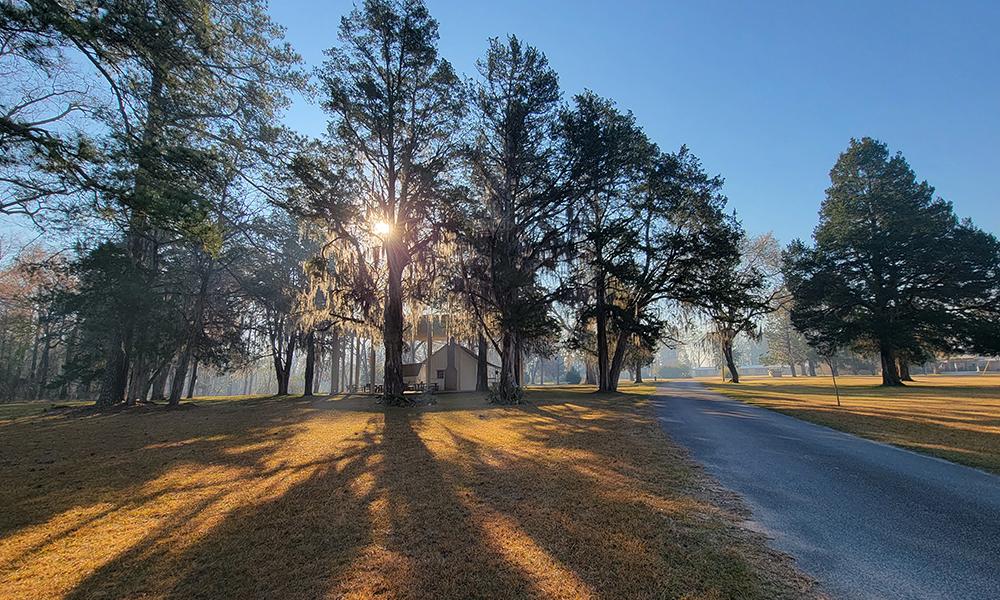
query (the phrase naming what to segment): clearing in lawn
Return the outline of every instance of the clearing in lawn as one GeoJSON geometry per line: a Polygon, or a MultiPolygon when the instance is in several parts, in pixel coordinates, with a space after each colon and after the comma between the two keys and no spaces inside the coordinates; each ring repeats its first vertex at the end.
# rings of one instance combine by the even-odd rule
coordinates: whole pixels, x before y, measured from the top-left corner
{"type": "Polygon", "coordinates": [[[632,388],[637,394],[595,395],[579,387],[529,392],[529,406],[494,408],[475,395],[440,395],[437,405],[384,412],[364,398],[270,398],[208,403],[172,411],[148,407],[106,414],[85,411],[0,422],[0,505],[0,596],[16,598],[371,597],[415,598],[628,597],[750,598],[807,597],[818,594],[784,557],[766,548],[761,537],[738,526],[741,510],[707,480],[661,432],[645,401],[652,388],[632,388]]]}
{"type": "Polygon", "coordinates": [[[1000,474],[1000,376],[930,376],[914,376],[915,381],[902,388],[882,388],[878,377],[838,377],[842,406],[837,406],[831,377],[765,378],[749,378],[737,384],[701,379],[707,388],[734,398],[847,432],[929,454],[1000,474]]]}

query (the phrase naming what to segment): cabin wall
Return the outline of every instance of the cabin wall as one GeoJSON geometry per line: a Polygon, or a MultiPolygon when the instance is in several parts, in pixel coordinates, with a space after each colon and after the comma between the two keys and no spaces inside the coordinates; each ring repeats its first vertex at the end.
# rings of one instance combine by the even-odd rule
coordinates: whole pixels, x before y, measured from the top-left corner
{"type": "MultiPolygon", "coordinates": [[[[456,348],[455,355],[458,378],[457,386],[459,391],[475,391],[476,385],[476,378],[477,362],[476,358],[460,348],[456,348]]],[[[418,380],[437,384],[439,390],[445,391],[443,373],[447,366],[447,347],[442,345],[431,357],[431,378],[427,379],[426,364],[422,366],[418,380]],[[440,370],[442,377],[437,377],[440,370]]]]}

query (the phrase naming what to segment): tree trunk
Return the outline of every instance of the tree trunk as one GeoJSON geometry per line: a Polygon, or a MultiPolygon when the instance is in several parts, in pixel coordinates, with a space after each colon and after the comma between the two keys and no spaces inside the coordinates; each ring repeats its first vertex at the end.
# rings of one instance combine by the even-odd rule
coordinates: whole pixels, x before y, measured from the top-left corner
{"type": "Polygon", "coordinates": [[[354,346],[356,337],[353,332],[346,341],[345,346],[345,371],[343,376],[345,387],[348,392],[354,392],[353,387],[354,383],[353,379],[355,355],[355,346],[354,346]]]}
{"type": "Polygon", "coordinates": [[[796,371],[794,357],[792,353],[791,340],[791,336],[790,332],[786,330],[785,333],[786,350],[787,358],[789,361],[790,373],[791,377],[797,377],[796,371]]]}
{"type": "Polygon", "coordinates": [[[283,381],[283,368],[280,355],[276,354],[272,359],[273,366],[278,395],[283,395],[287,393],[287,387],[283,387],[282,383],[283,381]]]}
{"type": "Polygon", "coordinates": [[[306,357],[304,377],[304,396],[313,396],[314,387],[316,355],[315,348],[315,331],[310,331],[307,335],[305,340],[306,346],[306,357]]]}
{"type": "Polygon", "coordinates": [[[122,403],[125,399],[129,361],[126,350],[124,336],[119,336],[109,350],[107,360],[102,379],[100,390],[96,404],[101,407],[107,407],[122,403]]]}
{"type": "Polygon", "coordinates": [[[903,384],[900,379],[897,367],[894,349],[887,345],[880,345],[880,356],[882,371],[882,386],[902,386],[903,384]]]}
{"type": "Polygon", "coordinates": [[[144,364],[145,369],[143,375],[143,377],[140,382],[140,393],[138,397],[144,400],[150,399],[153,382],[155,375],[155,371],[151,369],[149,363],[144,364]]]}
{"type": "Polygon", "coordinates": [[[522,343],[519,337],[514,336],[515,375],[515,383],[520,388],[524,388],[524,377],[525,373],[524,356],[522,343]]]}
{"type": "MultiPolygon", "coordinates": [[[[360,373],[363,354],[363,344],[360,336],[356,336],[354,341],[355,351],[355,357],[353,365],[354,369],[353,378],[353,384],[355,391],[359,391],[360,387],[360,373]]],[[[401,360],[402,353],[400,357],[401,360]]]]}
{"type": "Polygon", "coordinates": [[[732,342],[727,341],[723,343],[723,351],[728,369],[731,375],[731,379],[732,383],[738,383],[740,382],[738,373],[733,356],[732,342]]]}
{"type": "Polygon", "coordinates": [[[376,359],[375,338],[372,337],[368,345],[369,346],[368,377],[367,383],[369,388],[369,392],[374,394],[375,387],[376,359]]]}
{"type": "MultiPolygon", "coordinates": [[[[183,351],[171,387],[168,402],[172,407],[178,405],[181,397],[185,377],[193,352],[196,348],[196,343],[203,326],[204,309],[208,293],[208,287],[213,265],[213,261],[210,258],[201,273],[199,291],[183,351]]],[[[190,391],[188,397],[192,397],[190,391]]],[[[190,389],[193,391],[193,384],[190,389]]]]}
{"type": "Polygon", "coordinates": [[[340,336],[339,329],[335,327],[332,331],[331,346],[331,370],[330,393],[332,395],[338,394],[340,390],[339,368],[340,356],[340,336]]]}
{"type": "Polygon", "coordinates": [[[189,384],[187,395],[187,399],[193,398],[198,375],[198,361],[195,359],[193,363],[192,371],[189,384]]]}
{"type": "Polygon", "coordinates": [[[634,367],[634,383],[639,384],[643,384],[642,371],[642,366],[640,361],[636,360],[634,367]]]}
{"type": "Polygon", "coordinates": [[[615,383],[613,388],[609,370],[609,352],[607,334],[607,316],[605,306],[606,302],[603,276],[597,281],[596,300],[596,313],[597,367],[598,387],[599,391],[611,391],[617,387],[615,383]]]}
{"type": "Polygon", "coordinates": [[[48,383],[48,374],[50,366],[51,349],[50,340],[50,322],[46,320],[42,337],[42,347],[41,358],[37,373],[33,373],[33,378],[37,384],[38,396],[40,398],[48,383]]]}
{"type": "Polygon", "coordinates": [[[35,389],[30,393],[34,400],[41,399],[42,393],[42,386],[37,384],[36,374],[36,370],[38,354],[38,350],[41,342],[42,322],[41,312],[39,313],[35,323],[35,333],[32,348],[30,367],[30,379],[35,389]]]}
{"type": "MultiPolygon", "coordinates": [[[[63,358],[63,363],[64,369],[67,364],[71,363],[77,351],[78,327],[75,326],[70,329],[63,358]]],[[[75,385],[66,380],[60,391],[60,399],[64,400],[70,397],[80,398],[80,384],[75,385]]]]}
{"type": "Polygon", "coordinates": [[[152,381],[151,388],[150,400],[155,401],[161,401],[167,399],[166,387],[171,369],[170,370],[171,365],[167,361],[157,372],[152,381]]]}
{"type": "Polygon", "coordinates": [[[585,363],[585,383],[589,385],[597,385],[597,379],[593,361],[586,360],[585,363]]]}
{"type": "Polygon", "coordinates": [[[520,397],[516,374],[517,368],[516,345],[513,333],[504,333],[501,345],[501,356],[500,375],[497,388],[497,393],[493,400],[500,403],[517,403],[520,397]]]}
{"type": "Polygon", "coordinates": [[[349,335],[345,333],[345,334],[341,336],[339,348],[338,381],[338,392],[344,392],[349,383],[348,381],[347,368],[347,358],[349,354],[348,342],[349,340],[349,335]]]}
{"type": "Polygon", "coordinates": [[[290,378],[293,364],[294,352],[296,346],[299,340],[297,331],[289,336],[289,340],[285,348],[284,370],[283,379],[285,394],[288,395],[290,388],[290,378]]]}
{"type": "Polygon", "coordinates": [[[841,399],[839,391],[839,386],[837,382],[837,378],[838,372],[833,357],[829,357],[828,361],[831,371],[831,376],[835,390],[837,405],[839,408],[841,405],[841,399]]]}
{"type": "Polygon", "coordinates": [[[127,389],[126,405],[132,406],[139,400],[145,400],[148,392],[149,372],[148,362],[141,356],[133,361],[131,374],[127,389]]]}
{"type": "Polygon", "coordinates": [[[623,366],[625,353],[627,346],[628,335],[623,333],[618,336],[616,343],[614,354],[612,358],[610,368],[607,379],[607,386],[606,391],[617,391],[618,384],[623,366]]]}
{"type": "Polygon", "coordinates": [[[431,357],[433,353],[433,320],[432,315],[428,312],[425,319],[426,330],[425,333],[425,385],[428,390],[432,382],[436,379],[435,374],[432,370],[432,364],[431,357]]]}
{"type": "Polygon", "coordinates": [[[487,341],[482,332],[479,332],[478,337],[477,369],[476,390],[482,392],[488,391],[489,387],[487,351],[487,341]]]}
{"type": "Polygon", "coordinates": [[[816,370],[814,362],[810,359],[807,359],[806,364],[808,371],[809,377],[816,377],[816,370]]]}
{"type": "Polygon", "coordinates": [[[387,240],[385,244],[388,266],[387,296],[385,302],[383,340],[384,344],[384,401],[387,406],[405,404],[403,375],[402,371],[403,321],[402,287],[401,282],[403,267],[403,260],[401,250],[397,248],[398,242],[387,240]]]}
{"type": "Polygon", "coordinates": [[[278,388],[278,395],[288,395],[289,391],[289,384],[292,362],[296,340],[296,335],[293,334],[288,336],[284,350],[284,357],[278,352],[274,357],[274,362],[275,372],[278,388]]]}
{"type": "Polygon", "coordinates": [[[170,387],[168,397],[168,404],[172,406],[178,405],[184,390],[184,386],[188,368],[191,360],[191,354],[186,348],[181,354],[176,365],[170,387]]]}
{"type": "Polygon", "coordinates": [[[278,387],[278,394],[283,396],[289,394],[290,382],[290,369],[286,369],[279,374],[278,387]]]}
{"type": "Polygon", "coordinates": [[[906,358],[900,357],[897,361],[898,372],[900,380],[906,382],[910,382],[914,381],[911,376],[909,366],[909,362],[906,358]]]}

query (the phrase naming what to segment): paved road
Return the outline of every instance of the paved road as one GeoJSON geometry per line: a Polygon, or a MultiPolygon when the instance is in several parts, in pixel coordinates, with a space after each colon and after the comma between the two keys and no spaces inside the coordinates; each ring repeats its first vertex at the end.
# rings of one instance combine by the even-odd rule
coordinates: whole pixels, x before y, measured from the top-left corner
{"type": "Polygon", "coordinates": [[[775,547],[794,556],[801,568],[819,580],[823,588],[835,598],[883,598],[1000,599],[1000,477],[864,439],[708,393],[695,383],[664,385],[657,402],[660,419],[669,434],[726,487],[741,494],[753,510],[753,524],[774,538],[775,547]]]}

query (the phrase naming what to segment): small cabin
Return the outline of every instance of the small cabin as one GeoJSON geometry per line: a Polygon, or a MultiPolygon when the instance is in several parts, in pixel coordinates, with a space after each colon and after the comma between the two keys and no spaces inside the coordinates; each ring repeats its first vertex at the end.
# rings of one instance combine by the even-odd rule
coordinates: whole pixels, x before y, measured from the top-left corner
{"type": "MultiPolygon", "coordinates": [[[[402,365],[405,386],[410,389],[419,389],[430,383],[430,388],[442,391],[475,391],[478,365],[478,357],[476,353],[450,339],[449,342],[432,353],[430,359],[430,377],[427,376],[427,361],[402,365]]],[[[498,378],[499,366],[487,361],[488,378],[492,383],[498,378]]]]}

